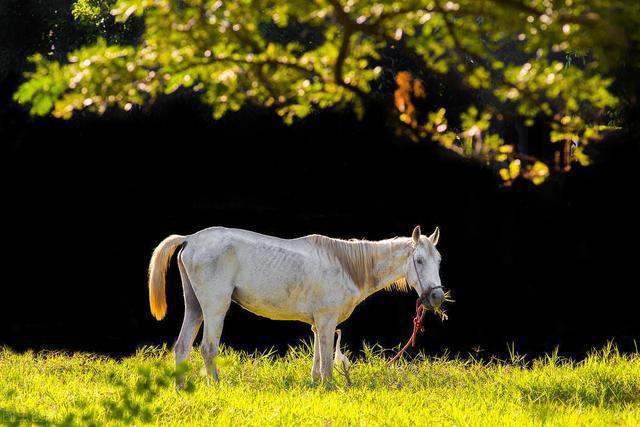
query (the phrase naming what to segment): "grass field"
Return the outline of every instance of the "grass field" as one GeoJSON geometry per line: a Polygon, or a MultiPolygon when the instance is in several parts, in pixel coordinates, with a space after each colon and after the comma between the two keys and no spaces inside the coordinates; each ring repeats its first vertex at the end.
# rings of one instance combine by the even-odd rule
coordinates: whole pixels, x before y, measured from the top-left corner
{"type": "Polygon", "coordinates": [[[177,393],[173,387],[171,354],[163,349],[143,349],[135,356],[119,360],[87,354],[31,353],[18,354],[6,349],[0,352],[0,424],[135,425],[147,424],[252,425],[519,425],[640,425],[640,354],[622,355],[613,347],[604,348],[578,363],[552,356],[531,362],[514,357],[509,361],[484,362],[447,358],[422,358],[388,367],[380,354],[369,348],[357,357],[351,371],[353,386],[347,387],[341,375],[331,386],[310,382],[310,353],[306,346],[291,348],[286,357],[263,354],[248,354],[224,349],[220,360],[221,383],[208,387],[201,375],[201,359],[196,351],[187,368],[189,379],[186,390],[177,393]]]}

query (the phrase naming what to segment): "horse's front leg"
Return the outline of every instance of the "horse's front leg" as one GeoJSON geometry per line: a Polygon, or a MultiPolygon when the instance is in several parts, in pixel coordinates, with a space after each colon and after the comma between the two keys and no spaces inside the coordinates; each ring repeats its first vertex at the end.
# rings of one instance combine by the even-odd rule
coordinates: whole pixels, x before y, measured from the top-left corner
{"type": "Polygon", "coordinates": [[[334,316],[324,316],[319,319],[316,319],[316,329],[317,327],[316,339],[319,343],[320,361],[320,373],[323,381],[332,381],[334,349],[334,337],[337,324],[337,318],[334,316]]]}
{"type": "Polygon", "coordinates": [[[320,367],[321,366],[320,359],[320,350],[319,345],[320,347],[319,339],[316,326],[311,327],[313,334],[313,341],[314,339],[313,348],[313,357],[312,370],[311,374],[312,376],[312,380],[315,381],[319,380],[321,376],[320,367]]]}

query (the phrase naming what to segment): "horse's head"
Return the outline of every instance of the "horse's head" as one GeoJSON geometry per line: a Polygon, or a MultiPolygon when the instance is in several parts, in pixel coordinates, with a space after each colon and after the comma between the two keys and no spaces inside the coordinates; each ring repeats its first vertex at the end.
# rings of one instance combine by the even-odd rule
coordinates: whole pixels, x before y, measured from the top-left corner
{"type": "Polygon", "coordinates": [[[412,236],[412,242],[413,250],[407,260],[405,267],[405,276],[409,285],[415,289],[419,296],[423,306],[438,309],[445,299],[445,293],[440,281],[439,268],[441,256],[436,248],[439,238],[440,233],[438,228],[428,237],[421,235],[420,227],[416,226],[413,231],[412,236]]]}

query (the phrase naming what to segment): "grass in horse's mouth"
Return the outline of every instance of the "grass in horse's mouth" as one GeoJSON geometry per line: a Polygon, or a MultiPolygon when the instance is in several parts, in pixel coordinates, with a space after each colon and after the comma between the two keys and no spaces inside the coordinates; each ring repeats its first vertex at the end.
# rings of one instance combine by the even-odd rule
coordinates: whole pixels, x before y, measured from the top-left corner
{"type": "MultiPolygon", "coordinates": [[[[449,320],[448,319],[448,315],[446,314],[446,310],[444,310],[441,305],[440,307],[436,308],[434,308],[434,313],[438,316],[440,317],[441,321],[449,320]]],[[[452,295],[450,291],[446,291],[444,297],[444,302],[447,303],[452,303],[456,301],[452,299],[452,295]]]]}

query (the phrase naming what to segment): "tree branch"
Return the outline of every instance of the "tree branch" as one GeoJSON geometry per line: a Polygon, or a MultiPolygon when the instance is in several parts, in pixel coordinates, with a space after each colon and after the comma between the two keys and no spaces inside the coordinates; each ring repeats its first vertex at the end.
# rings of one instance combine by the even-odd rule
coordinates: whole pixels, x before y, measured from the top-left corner
{"type": "Polygon", "coordinates": [[[333,8],[336,14],[336,18],[341,25],[346,29],[347,28],[353,29],[357,24],[356,22],[352,20],[350,16],[344,9],[339,0],[327,0],[328,2],[333,8]]]}
{"type": "Polygon", "coordinates": [[[339,51],[334,67],[334,74],[336,82],[339,83],[344,82],[343,75],[343,69],[344,63],[349,52],[350,46],[350,40],[352,35],[352,31],[349,27],[345,27],[339,51]]]}

